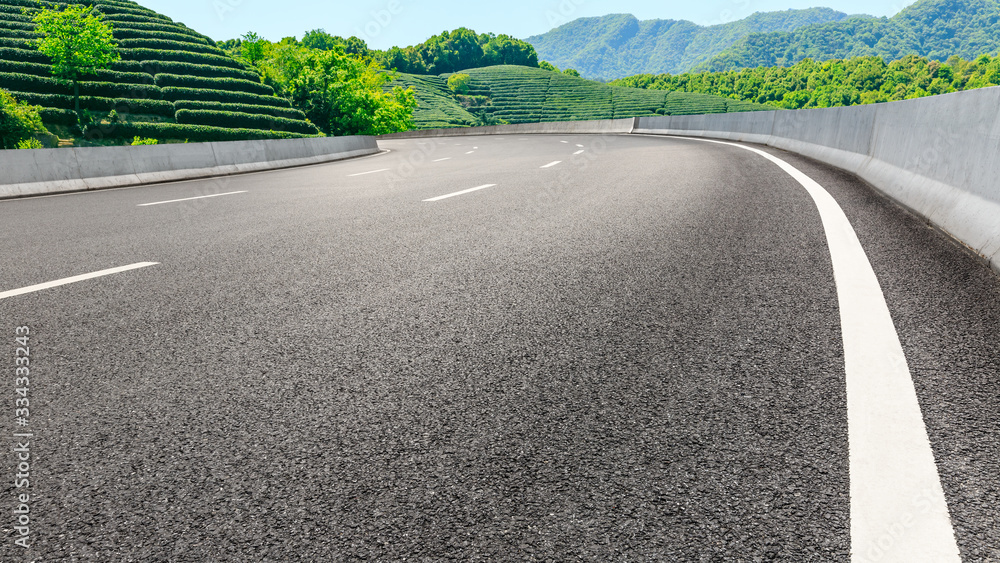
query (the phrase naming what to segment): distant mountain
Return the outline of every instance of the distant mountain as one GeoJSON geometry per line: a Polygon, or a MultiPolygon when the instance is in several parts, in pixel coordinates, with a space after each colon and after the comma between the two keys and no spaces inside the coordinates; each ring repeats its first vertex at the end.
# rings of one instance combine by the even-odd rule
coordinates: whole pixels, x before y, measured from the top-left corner
{"type": "Polygon", "coordinates": [[[1000,47],[1000,0],[920,0],[891,18],[852,17],[839,22],[806,26],[790,32],[756,33],[747,35],[713,58],[697,67],[698,71],[720,71],[763,66],[788,66],[807,58],[818,60],[840,59],[862,56],[879,56],[887,60],[899,60],[910,53],[942,61],[955,55],[971,60],[980,55],[996,53],[1000,47]]]}
{"type": "Polygon", "coordinates": [[[845,20],[849,15],[827,8],[815,8],[754,14],[745,19],[715,26],[703,27],[689,21],[677,20],[652,20],[640,21],[630,14],[616,14],[593,18],[580,18],[541,35],[530,37],[526,41],[534,46],[540,60],[546,60],[561,68],[575,68],[588,78],[613,79],[640,73],[680,73],[707,61],[746,36],[755,33],[790,32],[805,26],[845,20]]]}

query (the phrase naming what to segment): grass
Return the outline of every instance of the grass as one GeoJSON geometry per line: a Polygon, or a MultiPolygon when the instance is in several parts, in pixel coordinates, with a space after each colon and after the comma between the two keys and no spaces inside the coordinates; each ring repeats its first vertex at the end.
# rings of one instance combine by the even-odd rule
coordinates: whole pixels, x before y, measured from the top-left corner
{"type": "MultiPolygon", "coordinates": [[[[127,125],[131,123],[141,124],[143,136],[169,140],[185,140],[184,134],[204,140],[216,132],[219,139],[245,138],[279,138],[301,133],[319,134],[301,113],[292,109],[288,101],[276,96],[271,88],[260,83],[258,74],[217,48],[211,39],[179,23],[129,0],[73,0],[97,9],[112,27],[121,47],[122,61],[81,83],[81,92],[87,95],[82,104],[101,131],[100,138],[77,139],[77,145],[130,143],[135,135],[127,125]],[[184,108],[216,111],[199,115],[199,130],[190,126],[178,127],[176,111],[184,108]],[[240,112],[240,120],[223,113],[240,112]],[[113,109],[117,120],[108,117],[113,109]]],[[[51,66],[45,56],[38,52],[30,41],[36,36],[31,18],[38,10],[52,4],[34,0],[0,0],[0,73],[10,78],[0,81],[0,87],[7,89],[17,98],[43,107],[43,118],[48,128],[62,136],[80,136],[67,112],[72,103],[67,84],[51,80],[51,66]]]]}
{"type": "Polygon", "coordinates": [[[424,76],[402,74],[391,85],[412,86],[419,102],[414,121],[417,129],[469,126],[475,124],[476,117],[469,111],[484,111],[496,118],[512,124],[539,122],[611,119],[661,115],[682,115],[771,110],[775,108],[711,95],[658,91],[610,86],[597,82],[534,68],[506,65],[462,70],[471,77],[469,96],[455,96],[446,86],[448,75],[424,76]],[[466,107],[468,98],[475,98],[481,107],[466,107]]]}

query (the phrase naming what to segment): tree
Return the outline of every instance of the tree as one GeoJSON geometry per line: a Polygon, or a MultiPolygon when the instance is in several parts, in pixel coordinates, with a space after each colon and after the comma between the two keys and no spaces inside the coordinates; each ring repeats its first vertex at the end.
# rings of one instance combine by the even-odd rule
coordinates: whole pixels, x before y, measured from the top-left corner
{"type": "Polygon", "coordinates": [[[570,68],[566,68],[568,69],[563,70],[562,74],[570,76],[579,77],[581,76],[579,72],[577,70],[570,68]]]}
{"type": "Polygon", "coordinates": [[[45,132],[39,113],[41,108],[37,106],[31,106],[17,100],[7,91],[0,89],[0,148],[7,149],[17,148],[22,143],[29,140],[38,132],[45,132]]]}
{"type": "Polygon", "coordinates": [[[455,93],[464,95],[468,94],[471,78],[468,74],[459,73],[451,75],[448,79],[447,84],[450,90],[455,93]]]}
{"type": "Polygon", "coordinates": [[[240,46],[242,58],[255,67],[266,57],[269,44],[263,37],[254,32],[248,32],[241,37],[242,41],[240,46]]]}
{"type": "MultiPolygon", "coordinates": [[[[538,63],[538,67],[544,70],[548,70],[554,72],[560,72],[558,68],[554,65],[548,62],[543,60],[538,63]]],[[[634,78],[636,77],[631,77],[634,78]]]]}
{"type": "Polygon", "coordinates": [[[295,107],[304,111],[310,120],[326,133],[332,135],[376,135],[406,130],[412,127],[413,112],[417,104],[413,90],[395,87],[387,91],[387,85],[396,77],[373,61],[364,61],[339,49],[325,51],[292,44],[281,44],[273,47],[268,56],[260,65],[265,82],[275,88],[279,94],[289,99],[295,107]]]}
{"type": "Polygon", "coordinates": [[[99,69],[109,68],[112,64],[120,60],[117,43],[113,37],[111,26],[103,21],[103,15],[91,8],[80,5],[68,5],[64,10],[42,9],[33,19],[36,26],[35,32],[42,36],[36,42],[38,50],[52,59],[52,73],[59,78],[72,81],[74,90],[74,105],[76,113],[80,115],[79,90],[79,82],[82,77],[99,69]]]}

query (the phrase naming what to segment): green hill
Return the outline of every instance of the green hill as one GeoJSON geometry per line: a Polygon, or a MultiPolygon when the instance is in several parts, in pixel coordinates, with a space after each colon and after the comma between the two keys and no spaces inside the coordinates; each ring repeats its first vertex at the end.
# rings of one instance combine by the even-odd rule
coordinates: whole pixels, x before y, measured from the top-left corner
{"type": "Polygon", "coordinates": [[[575,68],[586,77],[608,80],[641,73],[677,73],[686,71],[718,54],[740,39],[752,33],[782,31],[791,31],[807,25],[844,20],[848,15],[826,8],[805,9],[754,14],[742,20],[708,27],[703,27],[688,21],[666,20],[652,20],[640,21],[630,14],[617,14],[592,18],[580,18],[541,35],[531,37],[526,40],[534,46],[540,60],[546,60],[561,68],[575,68]]]}
{"type": "MultiPolygon", "coordinates": [[[[81,106],[93,120],[86,128],[85,137],[89,142],[114,143],[137,136],[169,140],[212,141],[258,138],[285,138],[317,135],[319,131],[284,99],[276,96],[270,87],[262,84],[258,75],[219,49],[213,40],[165,16],[127,0],[81,0],[82,4],[95,7],[112,27],[120,46],[121,61],[80,83],[81,106]]],[[[47,127],[69,137],[76,122],[71,85],[53,78],[48,58],[37,50],[31,42],[36,36],[32,16],[39,9],[54,4],[33,0],[0,0],[0,88],[10,91],[19,100],[43,107],[42,117],[47,127]]]]}
{"type": "Polygon", "coordinates": [[[540,122],[609,119],[656,115],[681,115],[766,110],[775,108],[706,94],[669,92],[610,86],[596,82],[535,68],[505,65],[462,70],[471,77],[469,95],[456,95],[449,90],[446,83],[449,74],[434,77],[402,74],[390,86],[413,86],[420,105],[413,117],[417,128],[463,127],[495,120],[502,120],[511,124],[540,122]]]}
{"type": "Polygon", "coordinates": [[[820,61],[877,55],[888,61],[901,59],[908,55],[917,55],[940,61],[956,56],[971,60],[983,54],[994,54],[1000,47],[1000,2],[996,0],[920,0],[891,18],[853,17],[841,22],[808,26],[788,33],[752,34],[735,43],[725,51],[699,67],[698,71],[721,71],[762,66],[788,66],[808,58],[820,61]]]}

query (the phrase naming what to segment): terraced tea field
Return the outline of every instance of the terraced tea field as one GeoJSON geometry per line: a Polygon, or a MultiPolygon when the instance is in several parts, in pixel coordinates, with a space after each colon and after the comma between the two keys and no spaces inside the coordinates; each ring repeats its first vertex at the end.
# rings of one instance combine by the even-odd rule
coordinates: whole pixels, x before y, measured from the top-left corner
{"type": "MultiPolygon", "coordinates": [[[[258,74],[217,48],[212,39],[145,7],[127,0],[85,0],[80,3],[93,7],[105,17],[120,45],[121,61],[80,83],[81,106],[90,120],[83,134],[88,141],[116,143],[138,136],[168,140],[212,141],[258,138],[284,138],[316,135],[320,132],[284,99],[276,96],[269,86],[261,84],[258,74]]],[[[19,100],[43,107],[42,118],[48,128],[70,135],[77,122],[71,85],[52,77],[50,61],[32,42],[37,36],[32,18],[40,9],[54,4],[32,0],[0,0],[0,88],[10,91],[19,100]]]]}
{"type": "MultiPolygon", "coordinates": [[[[775,108],[710,95],[648,90],[609,86],[601,83],[534,68],[518,66],[494,66],[461,71],[471,77],[469,96],[482,96],[490,100],[482,109],[497,118],[510,123],[607,119],[660,115],[682,115],[771,110],[775,108]]],[[[471,125],[475,119],[446,86],[448,75],[422,76],[402,74],[392,85],[413,86],[420,104],[415,114],[416,128],[459,127],[471,125]]]]}

